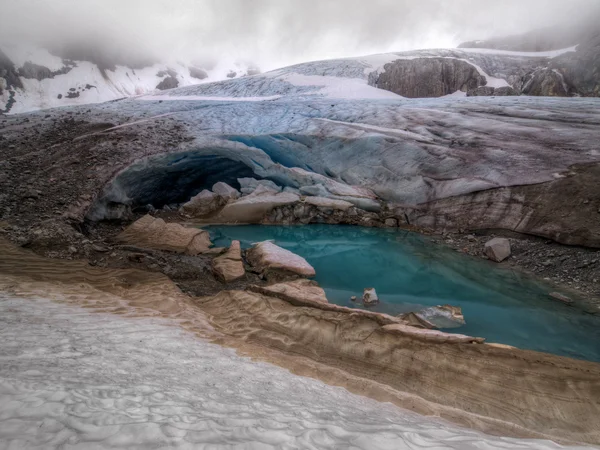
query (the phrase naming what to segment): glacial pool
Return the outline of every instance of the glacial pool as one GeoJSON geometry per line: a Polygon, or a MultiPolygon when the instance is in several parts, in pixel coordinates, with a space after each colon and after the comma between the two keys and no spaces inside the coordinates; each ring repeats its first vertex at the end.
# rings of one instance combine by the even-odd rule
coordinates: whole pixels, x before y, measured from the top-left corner
{"type": "Polygon", "coordinates": [[[363,305],[350,301],[352,295],[360,299],[364,288],[375,287],[381,302],[378,306],[369,309],[394,315],[435,305],[448,304],[461,307],[466,321],[466,326],[445,331],[484,337],[486,341],[511,345],[516,347],[600,362],[600,317],[549,298],[548,294],[556,289],[522,273],[498,267],[494,263],[464,255],[438,244],[432,243],[427,237],[403,230],[367,228],[337,225],[277,226],[245,225],[241,226],[206,226],[216,246],[228,246],[233,239],[240,240],[244,249],[256,242],[272,239],[276,244],[304,257],[317,270],[315,280],[323,287],[331,303],[356,308],[363,305]]]}

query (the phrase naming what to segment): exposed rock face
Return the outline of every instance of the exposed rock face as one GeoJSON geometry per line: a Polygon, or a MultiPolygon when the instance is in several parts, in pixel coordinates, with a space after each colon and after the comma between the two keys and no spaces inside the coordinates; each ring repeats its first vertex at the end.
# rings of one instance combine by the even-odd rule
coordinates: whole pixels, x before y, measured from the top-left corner
{"type": "Polygon", "coordinates": [[[213,272],[218,279],[226,283],[232,282],[241,278],[244,277],[245,273],[244,265],[242,260],[240,242],[236,240],[233,240],[228,250],[223,255],[219,256],[212,261],[212,268],[213,272]]]}
{"type": "Polygon", "coordinates": [[[365,306],[375,305],[375,304],[379,303],[379,299],[377,294],[375,288],[365,288],[363,293],[362,300],[365,306]]]}
{"type": "Polygon", "coordinates": [[[545,69],[540,69],[528,75],[522,88],[522,93],[526,95],[541,96],[568,96],[568,88],[561,73],[552,69],[547,68],[545,69]]]}
{"type": "Polygon", "coordinates": [[[231,200],[237,200],[241,195],[239,191],[227,184],[223,182],[218,182],[212,186],[212,191],[216,194],[222,198],[227,202],[231,200]]]}
{"type": "Polygon", "coordinates": [[[508,258],[511,254],[510,241],[505,238],[495,238],[485,243],[484,249],[486,254],[490,260],[497,262],[501,262],[508,258]]]}
{"type": "Polygon", "coordinates": [[[192,228],[188,228],[178,224],[172,223],[167,223],[161,219],[146,215],[129,226],[120,234],[115,238],[120,242],[142,247],[173,251],[179,253],[183,253],[191,255],[198,255],[208,250],[211,244],[209,233],[200,229],[192,228]]]}
{"type": "Polygon", "coordinates": [[[166,76],[156,87],[156,89],[161,90],[166,90],[175,88],[179,86],[179,80],[174,76],[166,76]]]}
{"type": "Polygon", "coordinates": [[[401,59],[385,65],[384,72],[380,74],[376,84],[378,88],[389,90],[404,97],[412,98],[427,97],[439,97],[459,91],[467,92],[468,90],[475,89],[487,83],[485,77],[481,76],[475,67],[467,62],[455,59],[439,58],[417,58],[408,60],[401,59]]]}
{"type": "Polygon", "coordinates": [[[182,206],[183,211],[193,216],[200,217],[212,214],[222,208],[226,202],[224,198],[217,194],[207,190],[204,190],[193,197],[186,203],[182,206]]]}
{"type": "Polygon", "coordinates": [[[257,244],[247,251],[247,258],[254,270],[261,274],[263,278],[298,277],[311,277],[315,276],[315,270],[304,258],[278,246],[269,241],[265,241],[257,244]]]}
{"type": "Polygon", "coordinates": [[[596,97],[600,97],[600,54],[600,34],[596,29],[596,34],[578,46],[576,52],[567,53],[558,57],[553,60],[550,67],[558,71],[564,77],[565,83],[570,89],[570,94],[577,94],[583,96],[596,97]]]}

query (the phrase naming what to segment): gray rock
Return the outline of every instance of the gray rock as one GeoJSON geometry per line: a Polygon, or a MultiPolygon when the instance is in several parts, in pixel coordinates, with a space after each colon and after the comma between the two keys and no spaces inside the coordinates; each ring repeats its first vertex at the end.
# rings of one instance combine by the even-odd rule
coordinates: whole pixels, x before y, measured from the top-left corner
{"type": "Polygon", "coordinates": [[[385,220],[385,223],[386,227],[393,228],[394,228],[398,227],[398,223],[397,219],[393,218],[389,218],[385,220]]]}
{"type": "Polygon", "coordinates": [[[550,292],[549,296],[554,299],[562,302],[566,304],[572,304],[574,301],[569,297],[565,295],[558,292],[550,292]]]}
{"type": "Polygon", "coordinates": [[[380,302],[376,292],[375,288],[365,288],[363,292],[362,300],[364,305],[367,306],[374,305],[380,302]]]}
{"type": "Polygon", "coordinates": [[[182,207],[183,211],[195,217],[201,217],[209,215],[217,211],[222,208],[225,202],[222,197],[208,190],[202,190],[200,193],[193,197],[186,203],[182,207]]]}
{"type": "Polygon", "coordinates": [[[223,182],[218,182],[212,186],[212,190],[214,193],[222,197],[226,201],[234,200],[238,199],[241,195],[239,191],[227,184],[223,182]]]}
{"type": "Polygon", "coordinates": [[[511,254],[511,249],[509,240],[505,238],[495,238],[485,243],[484,248],[485,253],[488,258],[493,261],[497,262],[501,262],[508,258],[511,254]]]}

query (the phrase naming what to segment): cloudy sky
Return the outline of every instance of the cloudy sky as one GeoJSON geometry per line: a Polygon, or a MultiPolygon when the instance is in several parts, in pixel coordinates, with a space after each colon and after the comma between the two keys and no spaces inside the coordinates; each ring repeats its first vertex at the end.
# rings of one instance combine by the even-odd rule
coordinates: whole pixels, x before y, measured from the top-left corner
{"type": "Polygon", "coordinates": [[[599,0],[257,0],[0,0],[0,45],[13,40],[37,40],[53,45],[76,42],[97,46],[110,53],[154,58],[164,60],[227,59],[253,61],[264,70],[303,61],[429,47],[452,47],[463,41],[516,33],[584,16],[591,7],[600,4],[599,0]]]}

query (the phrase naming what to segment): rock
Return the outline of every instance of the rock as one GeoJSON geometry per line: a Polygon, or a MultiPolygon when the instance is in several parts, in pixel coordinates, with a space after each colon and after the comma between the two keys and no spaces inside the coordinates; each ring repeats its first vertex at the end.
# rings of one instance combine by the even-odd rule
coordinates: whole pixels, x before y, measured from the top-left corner
{"type": "Polygon", "coordinates": [[[300,199],[297,195],[289,193],[278,193],[279,194],[248,195],[226,205],[214,219],[216,222],[227,223],[260,223],[263,219],[270,211],[279,206],[290,205],[298,202],[300,199]]]}
{"type": "Polygon", "coordinates": [[[231,200],[237,200],[241,195],[238,190],[223,182],[218,182],[212,186],[212,190],[213,192],[223,198],[227,202],[231,200]]]}
{"type": "Polygon", "coordinates": [[[277,192],[281,192],[282,188],[270,180],[257,180],[253,178],[246,177],[244,178],[238,178],[238,182],[240,185],[240,189],[242,194],[246,195],[250,194],[260,185],[271,188],[272,191],[277,192]]]}
{"type": "Polygon", "coordinates": [[[485,243],[484,248],[485,253],[488,258],[493,261],[497,262],[501,262],[508,258],[511,254],[510,241],[505,238],[495,238],[485,243]]]}
{"type": "Polygon", "coordinates": [[[571,304],[575,302],[569,297],[565,295],[558,292],[550,292],[549,296],[554,299],[562,302],[566,304],[571,304]]]}
{"type": "Polygon", "coordinates": [[[234,239],[226,253],[216,258],[212,262],[212,270],[216,277],[222,282],[229,283],[244,277],[245,273],[244,265],[242,260],[240,242],[234,239]]]}
{"type": "Polygon", "coordinates": [[[317,303],[324,304],[328,303],[325,292],[314,280],[298,279],[297,280],[289,281],[266,286],[252,286],[251,291],[258,292],[262,294],[279,298],[294,304],[317,303]]]}
{"type": "Polygon", "coordinates": [[[389,218],[385,220],[385,226],[391,228],[396,228],[398,227],[398,223],[397,219],[393,218],[389,218]]]}
{"type": "Polygon", "coordinates": [[[172,251],[192,255],[196,255],[206,252],[209,248],[211,244],[208,232],[195,228],[188,228],[175,223],[167,223],[161,219],[146,215],[127,227],[123,232],[119,234],[115,239],[119,242],[141,247],[172,251]]]}
{"type": "Polygon", "coordinates": [[[363,294],[362,300],[364,305],[367,306],[374,305],[378,303],[379,303],[379,301],[375,288],[365,288],[363,294]]]}
{"type": "Polygon", "coordinates": [[[522,92],[524,95],[543,96],[568,96],[568,91],[564,79],[561,73],[549,68],[535,70],[535,71],[528,75],[523,85],[522,92]]]}
{"type": "Polygon", "coordinates": [[[489,86],[481,86],[474,89],[470,89],[467,93],[467,96],[490,96],[494,95],[494,88],[489,86]]]}
{"type": "Polygon", "coordinates": [[[352,302],[356,302],[357,301],[357,297],[355,296],[351,296],[350,299],[352,302]]]}
{"type": "Polygon", "coordinates": [[[194,217],[201,217],[209,215],[219,210],[225,204],[225,200],[219,195],[207,190],[200,191],[200,193],[193,197],[186,203],[182,207],[184,212],[194,217]]]}
{"type": "Polygon", "coordinates": [[[268,278],[295,277],[313,277],[315,274],[315,270],[304,258],[278,246],[269,241],[265,241],[257,244],[247,251],[247,258],[254,270],[264,277],[268,278]]]}
{"type": "Polygon", "coordinates": [[[494,91],[494,96],[518,96],[519,94],[520,93],[511,86],[502,86],[504,87],[495,88],[494,91]]]}
{"type": "Polygon", "coordinates": [[[387,90],[407,98],[439,97],[461,91],[465,92],[487,84],[486,78],[479,74],[478,69],[464,60],[445,58],[433,57],[428,58],[400,59],[384,66],[384,72],[379,75],[376,83],[376,87],[387,90]]]}
{"type": "Polygon", "coordinates": [[[486,86],[482,86],[475,89],[470,90],[467,92],[467,96],[515,96],[520,94],[511,86],[505,86],[497,88],[486,86]]]}
{"type": "Polygon", "coordinates": [[[337,210],[346,211],[354,205],[352,203],[342,200],[338,200],[330,198],[320,197],[316,197],[312,196],[310,197],[306,197],[305,202],[307,204],[326,209],[333,209],[337,210]]]}
{"type": "Polygon", "coordinates": [[[423,309],[415,313],[418,317],[432,324],[437,328],[457,328],[466,324],[461,308],[449,305],[440,305],[423,309]]]}

